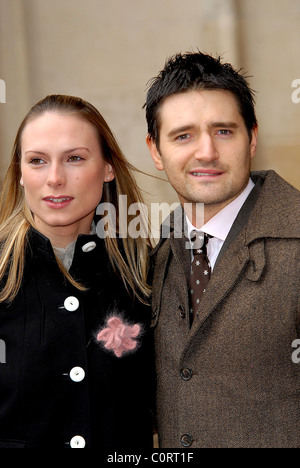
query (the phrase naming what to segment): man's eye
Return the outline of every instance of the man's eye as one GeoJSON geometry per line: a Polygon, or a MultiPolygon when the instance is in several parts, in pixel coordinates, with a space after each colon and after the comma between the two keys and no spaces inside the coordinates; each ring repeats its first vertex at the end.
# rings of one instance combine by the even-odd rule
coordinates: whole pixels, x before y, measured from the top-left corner
{"type": "Polygon", "coordinates": [[[218,134],[226,136],[226,135],[230,135],[231,133],[231,131],[229,130],[222,129],[218,131],[218,134]]]}
{"type": "Polygon", "coordinates": [[[189,139],[191,136],[190,134],[184,134],[179,136],[178,135],[177,140],[182,141],[189,139]]]}

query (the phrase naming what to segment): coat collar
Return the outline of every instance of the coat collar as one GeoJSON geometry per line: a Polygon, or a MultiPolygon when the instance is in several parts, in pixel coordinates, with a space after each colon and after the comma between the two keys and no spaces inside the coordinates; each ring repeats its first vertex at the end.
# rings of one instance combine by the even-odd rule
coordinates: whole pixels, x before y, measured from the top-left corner
{"type": "MultiPolygon", "coordinates": [[[[29,251],[31,255],[35,256],[36,253],[48,258],[49,261],[57,262],[55,256],[51,242],[48,238],[33,227],[30,227],[27,235],[28,245],[29,251]]],[[[80,234],[76,241],[75,249],[75,253],[82,250],[85,245],[93,241],[96,244],[98,255],[101,251],[101,256],[106,251],[105,246],[104,240],[99,238],[96,234],[80,234]]]]}

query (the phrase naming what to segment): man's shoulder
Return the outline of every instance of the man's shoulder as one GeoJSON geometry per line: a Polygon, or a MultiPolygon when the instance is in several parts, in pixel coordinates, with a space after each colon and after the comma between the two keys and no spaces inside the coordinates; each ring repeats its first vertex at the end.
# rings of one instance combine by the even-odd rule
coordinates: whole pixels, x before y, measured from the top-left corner
{"type": "Polygon", "coordinates": [[[264,184],[264,188],[265,194],[270,195],[276,194],[278,199],[278,197],[282,199],[282,195],[288,194],[291,195],[292,199],[299,200],[300,198],[300,191],[289,183],[273,170],[267,170],[265,171],[257,171],[251,172],[251,177],[254,182],[257,182],[258,179],[263,179],[264,184]]]}
{"type": "Polygon", "coordinates": [[[263,182],[259,196],[249,219],[248,226],[248,234],[252,239],[257,235],[264,237],[293,237],[300,238],[300,192],[294,187],[281,177],[274,171],[259,171],[250,174],[255,183],[260,178],[263,182]]]}

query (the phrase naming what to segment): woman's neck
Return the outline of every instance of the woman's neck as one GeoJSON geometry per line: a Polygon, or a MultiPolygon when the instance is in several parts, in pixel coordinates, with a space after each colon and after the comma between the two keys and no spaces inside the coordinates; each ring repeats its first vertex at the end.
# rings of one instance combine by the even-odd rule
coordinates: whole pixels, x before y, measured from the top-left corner
{"type": "Polygon", "coordinates": [[[91,230],[91,220],[86,223],[78,225],[62,226],[40,226],[37,222],[36,229],[48,238],[51,242],[52,246],[60,248],[65,248],[73,242],[77,240],[78,236],[81,234],[90,234],[91,230]]]}

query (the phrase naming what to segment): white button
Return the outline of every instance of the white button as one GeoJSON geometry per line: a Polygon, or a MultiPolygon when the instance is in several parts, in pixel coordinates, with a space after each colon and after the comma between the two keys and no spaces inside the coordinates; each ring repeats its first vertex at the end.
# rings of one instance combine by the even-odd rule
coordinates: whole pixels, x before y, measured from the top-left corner
{"type": "Polygon", "coordinates": [[[96,248],[96,243],[93,241],[92,241],[88,243],[84,245],[83,244],[82,251],[85,252],[89,252],[96,248]]]}
{"type": "Polygon", "coordinates": [[[85,370],[80,367],[74,367],[70,372],[70,374],[69,374],[72,381],[77,382],[81,382],[85,377],[85,370]]]}
{"type": "Polygon", "coordinates": [[[72,296],[70,296],[64,301],[64,305],[65,309],[71,312],[77,310],[79,306],[79,302],[77,298],[72,296]]]}
{"type": "Polygon", "coordinates": [[[81,436],[75,436],[71,439],[70,444],[71,448],[85,448],[86,443],[85,439],[81,436]]]}

